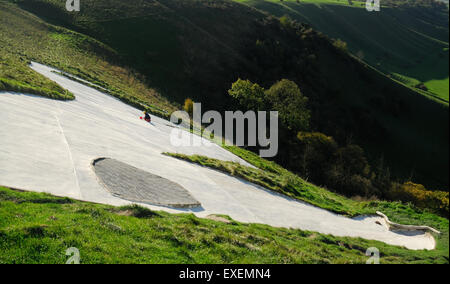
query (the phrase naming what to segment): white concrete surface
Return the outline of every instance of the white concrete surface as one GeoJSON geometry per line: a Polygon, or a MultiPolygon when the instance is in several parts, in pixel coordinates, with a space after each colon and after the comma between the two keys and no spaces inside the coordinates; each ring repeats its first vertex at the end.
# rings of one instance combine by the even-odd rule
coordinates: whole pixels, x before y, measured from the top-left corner
{"type": "Polygon", "coordinates": [[[382,217],[365,217],[350,219],[274,193],[249,183],[213,170],[161,155],[162,152],[177,152],[187,154],[200,154],[219,159],[244,162],[237,157],[216,145],[198,148],[189,147],[179,148],[170,146],[169,134],[172,128],[168,121],[153,117],[153,126],[139,119],[140,111],[96,90],[70,80],[53,72],[46,66],[34,63],[31,67],[75,94],[77,100],[69,102],[56,101],[35,96],[4,92],[0,94],[0,185],[70,197],[82,200],[115,205],[124,205],[130,202],[115,198],[99,184],[90,164],[97,157],[110,157],[171,180],[182,185],[202,204],[202,208],[191,210],[177,210],[163,207],[143,205],[152,209],[173,212],[192,212],[201,217],[213,214],[225,214],[240,222],[262,223],[278,227],[298,228],[338,236],[360,237],[406,247],[410,249],[433,249],[435,245],[434,237],[424,233],[415,233],[401,234],[389,231],[385,225],[377,225],[375,221],[384,222],[382,217]]]}

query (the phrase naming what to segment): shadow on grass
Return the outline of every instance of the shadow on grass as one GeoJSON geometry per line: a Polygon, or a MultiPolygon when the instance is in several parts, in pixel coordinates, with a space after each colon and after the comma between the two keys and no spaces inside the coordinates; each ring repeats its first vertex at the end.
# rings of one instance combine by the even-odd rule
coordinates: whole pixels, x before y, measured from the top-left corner
{"type": "Polygon", "coordinates": [[[124,206],[117,208],[112,209],[111,212],[124,216],[132,216],[138,218],[147,218],[162,217],[161,215],[149,209],[133,204],[135,205],[124,206]]]}

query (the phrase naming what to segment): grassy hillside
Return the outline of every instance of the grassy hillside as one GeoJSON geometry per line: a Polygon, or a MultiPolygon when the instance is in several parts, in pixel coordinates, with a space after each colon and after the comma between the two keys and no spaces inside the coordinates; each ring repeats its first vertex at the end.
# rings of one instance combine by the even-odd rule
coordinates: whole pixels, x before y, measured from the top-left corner
{"type": "Polygon", "coordinates": [[[424,83],[428,90],[425,95],[434,96],[448,103],[449,99],[448,62],[448,13],[435,11],[419,7],[382,7],[382,11],[378,13],[368,13],[365,9],[365,3],[356,2],[350,6],[347,0],[336,1],[320,0],[301,1],[289,0],[281,2],[277,0],[235,0],[279,17],[286,15],[296,20],[310,24],[314,28],[333,38],[338,38],[346,42],[350,51],[375,68],[412,87],[424,83]]]}
{"type": "MultiPolygon", "coordinates": [[[[6,6],[0,1],[0,38],[2,39],[0,43],[0,91],[10,91],[30,93],[56,99],[60,99],[65,100],[70,99],[74,99],[74,96],[53,82],[29,68],[28,65],[30,63],[29,59],[19,47],[21,38],[20,34],[24,32],[21,23],[31,24],[24,19],[18,20],[17,14],[14,16],[8,13],[10,5],[6,6]]],[[[37,32],[36,37],[40,36],[37,32]]]]}
{"type": "MultiPolygon", "coordinates": [[[[13,56],[5,51],[3,53],[0,46],[0,91],[12,91],[22,93],[30,93],[54,99],[66,100],[70,100],[74,99],[74,95],[62,88],[52,81],[30,69],[28,66],[29,61],[23,58],[13,56]]],[[[1,32],[0,36],[3,36],[1,32]]]]}
{"type": "Polygon", "coordinates": [[[165,110],[170,111],[176,108],[155,90],[148,87],[138,73],[129,68],[121,66],[118,62],[118,57],[115,51],[103,44],[85,35],[60,27],[54,26],[43,21],[37,17],[15,6],[4,1],[0,1],[0,67],[0,88],[4,90],[20,91],[54,98],[73,99],[73,94],[68,94],[60,87],[27,67],[30,60],[50,65],[79,76],[129,98],[142,101],[150,107],[156,110],[165,110]]]}
{"type": "MultiPolygon", "coordinates": [[[[25,35],[34,33],[19,33],[17,44],[26,58],[30,58],[59,67],[74,74],[107,87],[120,90],[124,94],[139,98],[155,106],[168,109],[174,104],[181,104],[187,96],[203,103],[204,107],[220,110],[229,109],[234,107],[226,92],[237,78],[249,79],[267,88],[282,77],[295,81],[309,99],[313,114],[313,129],[333,136],[339,141],[344,143],[350,139],[364,146],[372,160],[384,157],[394,176],[400,179],[411,177],[429,188],[446,189],[448,184],[448,106],[439,104],[422,96],[410,89],[393,81],[334,47],[328,39],[305,26],[295,28],[248,6],[230,1],[183,0],[139,1],[104,1],[84,0],[81,13],[67,13],[63,2],[55,0],[15,0],[19,6],[37,15],[45,21],[78,31],[70,32],[72,40],[59,36],[64,45],[60,48],[54,47],[54,40],[47,43],[44,49],[36,49],[33,41],[42,42],[25,35]],[[88,47],[73,41],[73,37],[90,39],[80,43],[92,45],[92,37],[98,48],[88,47]],[[63,55],[58,55],[63,50],[70,50],[63,55]],[[155,89],[145,89],[148,85],[155,89]]],[[[9,17],[20,10],[11,7],[9,12],[1,11],[9,17]]],[[[30,18],[44,25],[42,21],[20,11],[23,18],[30,18]]],[[[35,29],[25,25],[24,29],[35,29]]]]}
{"type": "MultiPolygon", "coordinates": [[[[223,222],[199,218],[186,214],[174,215],[162,212],[155,212],[135,206],[117,207],[82,202],[38,193],[22,192],[0,187],[0,263],[65,263],[68,258],[65,253],[68,248],[75,247],[79,249],[82,263],[255,263],[366,263],[365,250],[370,247],[377,247],[381,253],[381,263],[448,263],[448,239],[439,238],[437,249],[432,251],[412,251],[378,242],[354,238],[335,237],[307,231],[277,228],[264,225],[244,224],[222,217],[223,222]]],[[[405,221],[418,217],[419,213],[408,207],[397,206],[397,219],[407,216],[405,221]]],[[[420,214],[421,218],[429,218],[427,222],[448,233],[448,221],[431,216],[420,214]]]]}

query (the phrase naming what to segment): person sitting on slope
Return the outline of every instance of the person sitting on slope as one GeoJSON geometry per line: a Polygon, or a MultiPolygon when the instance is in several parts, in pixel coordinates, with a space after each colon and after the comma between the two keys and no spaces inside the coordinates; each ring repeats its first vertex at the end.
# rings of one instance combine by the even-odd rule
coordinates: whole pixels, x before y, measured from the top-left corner
{"type": "Polygon", "coordinates": [[[144,111],[145,116],[144,119],[145,121],[150,122],[151,122],[151,118],[147,111],[144,111]]]}

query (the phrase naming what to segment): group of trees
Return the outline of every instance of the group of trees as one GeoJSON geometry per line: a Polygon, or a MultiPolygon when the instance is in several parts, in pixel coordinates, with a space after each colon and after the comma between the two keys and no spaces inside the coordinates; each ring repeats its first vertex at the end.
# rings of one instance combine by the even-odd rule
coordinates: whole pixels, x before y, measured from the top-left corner
{"type": "Polygon", "coordinates": [[[373,197],[394,200],[400,200],[413,203],[421,207],[430,208],[440,213],[448,213],[448,193],[427,191],[423,186],[409,182],[402,184],[397,183],[391,180],[389,169],[385,168],[382,160],[375,167],[371,167],[364,151],[360,146],[350,143],[339,145],[334,138],[319,132],[311,132],[310,122],[311,118],[311,112],[308,107],[308,98],[302,94],[301,90],[295,82],[285,79],[278,81],[267,90],[259,85],[248,80],[238,79],[232,86],[228,93],[243,110],[263,111],[274,110],[279,112],[279,138],[280,150],[275,160],[297,174],[310,181],[350,197],[358,196],[368,198],[373,197]]]}
{"type": "Polygon", "coordinates": [[[228,92],[237,102],[242,109],[255,111],[270,110],[278,111],[280,124],[279,131],[280,139],[279,143],[286,147],[280,147],[280,152],[276,159],[281,159],[284,165],[308,179],[318,184],[324,185],[349,196],[358,195],[366,196],[375,195],[379,192],[371,183],[371,173],[369,165],[362,148],[352,144],[340,147],[333,138],[318,132],[309,132],[310,126],[311,113],[307,106],[308,98],[302,94],[301,90],[295,82],[285,79],[278,81],[266,90],[259,85],[248,80],[238,79],[228,92]]]}
{"type": "Polygon", "coordinates": [[[348,196],[362,196],[366,197],[373,196],[380,196],[380,190],[374,186],[372,181],[375,176],[368,162],[363,149],[357,145],[351,144],[343,146],[339,146],[333,138],[320,133],[301,132],[297,136],[299,143],[298,152],[298,163],[296,170],[303,176],[312,180],[313,182],[321,184],[341,193],[348,196]]]}
{"type": "Polygon", "coordinates": [[[279,118],[282,125],[287,130],[294,132],[304,130],[309,128],[310,112],[307,107],[308,98],[303,95],[296,83],[286,79],[277,82],[270,88],[266,90],[257,84],[253,83],[248,80],[242,80],[240,79],[233,84],[231,89],[228,91],[229,95],[238,101],[239,105],[247,110],[262,111],[274,110],[279,112],[279,118]]]}

